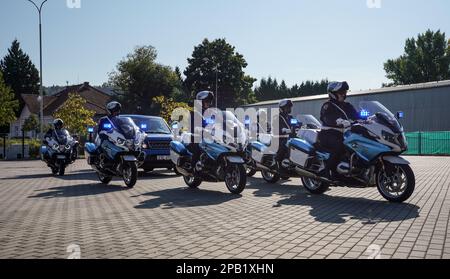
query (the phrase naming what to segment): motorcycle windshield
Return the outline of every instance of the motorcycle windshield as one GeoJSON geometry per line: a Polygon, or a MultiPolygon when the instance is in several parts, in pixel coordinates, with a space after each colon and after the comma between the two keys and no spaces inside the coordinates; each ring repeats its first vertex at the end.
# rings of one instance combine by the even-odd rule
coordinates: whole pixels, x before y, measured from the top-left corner
{"type": "Polygon", "coordinates": [[[247,135],[244,124],[240,122],[234,114],[228,111],[224,111],[222,115],[222,124],[218,117],[218,119],[211,119],[207,120],[208,127],[205,131],[211,134],[213,140],[217,142],[224,142],[228,144],[232,143],[239,144],[245,144],[247,140],[247,135]]]}
{"type": "Polygon", "coordinates": [[[57,139],[58,143],[62,145],[66,145],[69,141],[71,139],[70,135],[68,131],[64,129],[62,129],[55,131],[55,132],[57,139]]]}
{"type": "Polygon", "coordinates": [[[403,127],[392,112],[383,105],[377,101],[361,101],[359,105],[361,116],[374,117],[376,121],[390,128],[393,132],[398,133],[403,132],[403,127]]]}
{"type": "Polygon", "coordinates": [[[298,121],[302,124],[302,128],[313,129],[321,129],[322,125],[313,115],[298,115],[297,117],[298,121]]]}
{"type": "Polygon", "coordinates": [[[119,131],[127,140],[130,139],[134,140],[136,136],[139,129],[131,118],[127,117],[121,117],[116,120],[119,131]]]}

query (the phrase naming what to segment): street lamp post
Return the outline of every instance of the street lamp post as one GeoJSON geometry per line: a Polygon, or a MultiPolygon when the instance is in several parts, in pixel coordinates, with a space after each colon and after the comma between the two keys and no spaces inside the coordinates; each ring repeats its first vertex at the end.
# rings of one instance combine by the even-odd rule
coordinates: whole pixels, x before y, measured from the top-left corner
{"type": "Polygon", "coordinates": [[[39,94],[40,102],[40,135],[41,141],[43,138],[43,105],[44,101],[43,90],[43,85],[42,64],[42,19],[41,14],[42,16],[42,11],[43,5],[49,0],[44,0],[39,6],[32,0],[27,0],[35,6],[38,12],[39,16],[39,37],[40,57],[40,96],[39,94]]]}

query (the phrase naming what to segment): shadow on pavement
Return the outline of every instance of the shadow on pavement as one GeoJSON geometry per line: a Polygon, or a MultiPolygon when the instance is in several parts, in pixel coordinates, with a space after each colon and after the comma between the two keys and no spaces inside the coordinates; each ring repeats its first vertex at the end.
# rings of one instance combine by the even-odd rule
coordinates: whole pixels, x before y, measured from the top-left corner
{"type": "MultiPolygon", "coordinates": [[[[359,197],[357,198],[353,197],[331,196],[325,194],[321,195],[313,195],[303,188],[301,184],[297,186],[291,185],[269,184],[263,182],[258,179],[252,179],[247,187],[249,189],[256,189],[254,195],[258,197],[269,197],[273,195],[281,195],[282,199],[277,203],[281,206],[306,206],[310,207],[310,215],[314,217],[316,221],[327,223],[344,223],[348,220],[361,220],[363,224],[374,224],[382,222],[402,221],[419,217],[420,208],[415,205],[407,203],[397,204],[385,201],[373,200],[359,197]]],[[[373,191],[377,191],[375,187],[373,191]]]]}
{"type": "Polygon", "coordinates": [[[120,184],[116,185],[112,184],[107,185],[91,183],[92,184],[83,184],[70,186],[66,186],[56,187],[40,190],[42,193],[37,194],[33,196],[27,198],[42,198],[46,199],[55,198],[73,197],[90,196],[103,194],[108,193],[129,190],[125,186],[120,184]]]}
{"type": "Polygon", "coordinates": [[[222,192],[198,189],[182,188],[176,188],[143,194],[143,196],[154,196],[156,198],[145,201],[134,207],[138,209],[149,209],[161,207],[164,209],[170,209],[178,207],[193,207],[213,205],[221,204],[242,197],[239,195],[233,195],[227,192],[222,192]]]}

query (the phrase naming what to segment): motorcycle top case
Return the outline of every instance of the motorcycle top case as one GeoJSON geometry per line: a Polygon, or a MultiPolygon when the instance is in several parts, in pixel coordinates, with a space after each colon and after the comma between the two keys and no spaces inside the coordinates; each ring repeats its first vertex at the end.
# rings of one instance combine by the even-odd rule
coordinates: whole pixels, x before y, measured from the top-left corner
{"type": "Polygon", "coordinates": [[[290,149],[290,161],[302,167],[304,167],[306,162],[308,158],[314,154],[314,147],[309,143],[305,140],[296,138],[295,139],[291,139],[288,143],[288,145],[290,149]]]}
{"type": "Polygon", "coordinates": [[[176,141],[172,141],[170,144],[170,155],[171,159],[174,164],[178,164],[178,161],[180,157],[185,156],[189,156],[190,154],[185,145],[181,142],[176,141]]]}

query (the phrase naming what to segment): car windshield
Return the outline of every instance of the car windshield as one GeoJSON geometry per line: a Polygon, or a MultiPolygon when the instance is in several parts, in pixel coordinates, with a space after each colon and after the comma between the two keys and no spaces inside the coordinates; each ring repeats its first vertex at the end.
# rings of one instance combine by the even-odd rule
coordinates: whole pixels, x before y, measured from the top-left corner
{"type": "Polygon", "coordinates": [[[126,139],[134,139],[138,130],[138,128],[132,119],[128,117],[120,117],[118,118],[117,119],[117,124],[119,127],[120,131],[126,139]]]}
{"type": "Polygon", "coordinates": [[[299,115],[296,117],[298,120],[302,125],[302,127],[305,127],[309,129],[320,129],[322,125],[321,124],[313,115],[299,115]]]}
{"type": "Polygon", "coordinates": [[[147,118],[135,117],[133,119],[136,124],[141,130],[142,131],[148,134],[170,134],[172,133],[169,127],[165,121],[161,118],[147,118]]]}
{"type": "Polygon", "coordinates": [[[399,133],[403,131],[403,129],[401,125],[393,113],[383,105],[377,101],[363,101],[359,103],[360,112],[361,116],[368,117],[374,116],[379,123],[387,126],[395,132],[399,133]]]}

